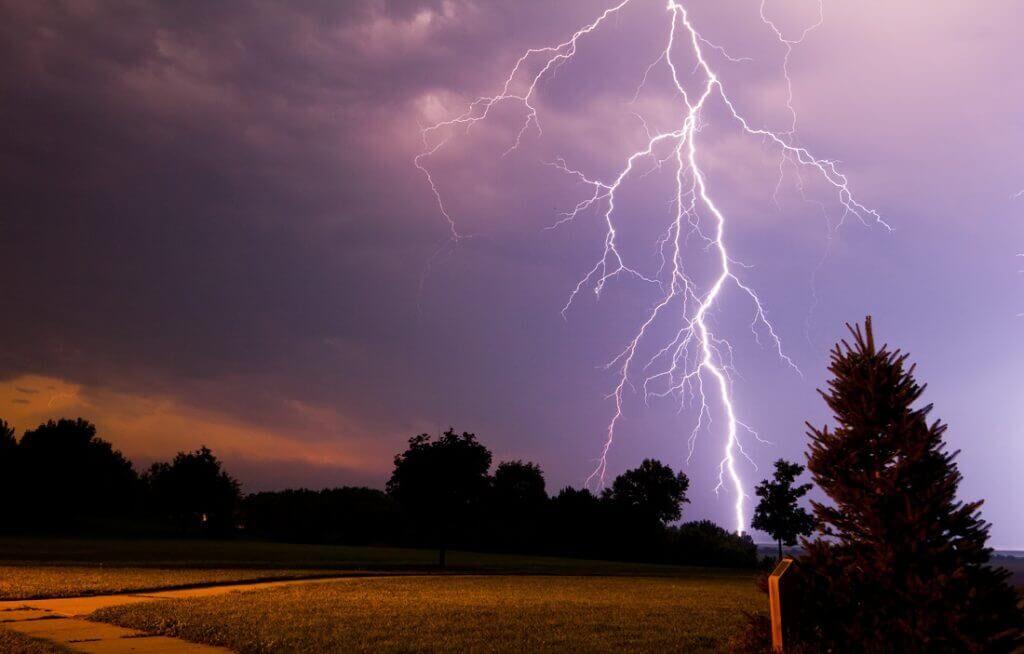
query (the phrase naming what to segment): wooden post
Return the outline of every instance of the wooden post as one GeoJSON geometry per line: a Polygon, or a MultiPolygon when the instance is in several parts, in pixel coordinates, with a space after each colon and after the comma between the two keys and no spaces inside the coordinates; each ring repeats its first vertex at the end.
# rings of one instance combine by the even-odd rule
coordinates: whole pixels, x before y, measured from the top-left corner
{"type": "Polygon", "coordinates": [[[781,602],[779,585],[780,579],[793,562],[793,558],[787,557],[780,561],[768,578],[769,597],[772,638],[772,650],[779,653],[783,652],[783,644],[781,602]]]}

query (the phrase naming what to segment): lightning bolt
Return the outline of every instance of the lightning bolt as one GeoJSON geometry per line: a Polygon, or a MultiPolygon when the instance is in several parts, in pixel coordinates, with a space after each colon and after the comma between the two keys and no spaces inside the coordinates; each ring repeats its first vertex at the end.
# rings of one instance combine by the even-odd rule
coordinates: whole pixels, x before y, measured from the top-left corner
{"type": "MultiPolygon", "coordinates": [[[[639,373],[645,398],[676,396],[681,407],[696,407],[696,423],[687,440],[689,463],[699,434],[710,427],[715,414],[724,418],[723,451],[715,493],[728,488],[734,496],[735,531],[742,533],[747,527],[744,484],[738,471],[739,456],[751,461],[742,444],[746,436],[767,443],[740,418],[733,397],[733,346],[714,332],[711,317],[725,295],[733,292],[747,299],[752,310],[750,328],[756,341],[765,336],[782,363],[800,374],[796,363],[787,355],[762,300],[740,273],[748,268],[731,256],[727,245],[728,221],[710,189],[699,140],[705,112],[713,103],[721,107],[740,133],[759,139],[780,152],[780,183],[787,164],[795,171],[802,195],[804,173],[815,174],[831,188],[841,212],[838,226],[850,215],[867,225],[877,224],[890,229],[877,212],[860,203],[851,192],[847,179],[834,161],[814,155],[796,141],[797,112],[794,108],[789,62],[793,48],[824,20],[820,2],[817,21],[794,38],[786,35],[769,16],[765,0],[760,5],[760,18],[784,48],[783,73],[790,124],[779,131],[753,125],[737,107],[712,64],[711,52],[733,64],[750,60],[732,56],[700,34],[681,0],[666,2],[665,45],[658,58],[647,67],[633,100],[640,94],[653,68],[667,66],[673,89],[683,109],[673,130],[651,132],[641,117],[647,144],[627,156],[617,174],[604,180],[571,166],[562,157],[548,164],[590,191],[570,210],[558,216],[552,227],[571,222],[588,212],[598,214],[605,228],[603,254],[571,290],[562,311],[564,317],[584,290],[599,297],[607,284],[618,277],[634,278],[659,289],[659,298],[644,317],[633,337],[606,368],[615,371],[617,382],[609,397],[614,406],[597,463],[586,484],[604,485],[608,455],[625,414],[624,396],[639,373]],[[619,249],[617,226],[619,221],[618,195],[627,181],[669,164],[674,176],[672,219],[656,243],[661,266],[653,277],[628,262],[619,249]],[[700,286],[684,265],[684,250],[690,239],[697,239],[716,264],[713,279],[700,286]],[[640,348],[663,321],[672,321],[671,337],[645,360],[640,348]],[[691,67],[689,89],[680,73],[685,56],[691,67]]],[[[423,149],[413,161],[423,173],[454,240],[463,238],[429,167],[429,160],[456,135],[488,119],[498,104],[517,103],[526,114],[505,154],[518,150],[529,132],[543,135],[538,100],[539,83],[576,55],[578,44],[630,5],[647,0],[621,0],[558,44],[528,49],[516,61],[496,94],[475,99],[461,115],[422,128],[423,149]]]]}

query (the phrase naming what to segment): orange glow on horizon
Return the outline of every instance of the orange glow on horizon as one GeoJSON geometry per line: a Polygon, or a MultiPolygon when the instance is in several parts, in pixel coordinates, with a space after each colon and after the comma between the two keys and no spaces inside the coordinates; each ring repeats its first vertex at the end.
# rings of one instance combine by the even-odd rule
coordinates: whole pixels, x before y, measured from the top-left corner
{"type": "Polygon", "coordinates": [[[382,473],[391,461],[391,439],[375,439],[369,442],[361,434],[346,434],[360,429],[333,410],[292,401],[288,407],[295,420],[295,427],[274,429],[219,412],[190,405],[168,395],[141,394],[84,385],[58,378],[40,375],[23,375],[0,382],[0,416],[16,430],[17,437],[51,419],[82,417],[97,425],[98,435],[133,460],[166,460],[179,451],[191,451],[205,444],[219,456],[261,462],[296,463],[339,468],[364,473],[382,473]]]}

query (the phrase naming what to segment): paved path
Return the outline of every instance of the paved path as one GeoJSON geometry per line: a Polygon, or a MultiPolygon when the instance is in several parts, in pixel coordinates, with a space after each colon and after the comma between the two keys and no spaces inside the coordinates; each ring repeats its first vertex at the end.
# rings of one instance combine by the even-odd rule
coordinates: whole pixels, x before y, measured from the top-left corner
{"type": "Polygon", "coordinates": [[[223,648],[197,644],[175,638],[149,635],[142,632],[104,623],[90,621],[82,618],[99,609],[133,603],[212,596],[232,592],[260,590],[280,586],[343,581],[352,577],[279,581],[215,586],[132,594],[122,594],[34,600],[0,601],[0,627],[59,643],[74,651],[98,654],[119,654],[133,652],[152,654],[225,654],[231,651],[223,648]]]}

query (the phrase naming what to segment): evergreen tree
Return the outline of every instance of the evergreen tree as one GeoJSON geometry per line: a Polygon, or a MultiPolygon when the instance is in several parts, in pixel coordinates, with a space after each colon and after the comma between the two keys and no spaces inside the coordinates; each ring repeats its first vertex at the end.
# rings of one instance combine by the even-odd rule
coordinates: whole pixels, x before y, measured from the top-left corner
{"type": "Polygon", "coordinates": [[[814,527],[814,517],[797,503],[812,487],[812,483],[794,485],[797,477],[804,472],[804,466],[780,459],[775,462],[775,471],[771,480],[765,479],[755,488],[756,495],[761,498],[754,511],[752,526],[769,534],[775,539],[778,545],[778,557],[781,561],[783,554],[782,547],[795,545],[798,537],[810,535],[814,527]]]}
{"type": "Polygon", "coordinates": [[[844,341],[832,351],[828,392],[821,393],[834,415],[835,429],[808,427],[811,440],[807,463],[815,482],[831,499],[831,504],[812,503],[824,537],[807,543],[793,580],[799,583],[798,618],[788,622],[787,631],[817,651],[912,652],[1009,652],[1019,645],[1024,621],[1015,592],[1007,582],[1008,572],[989,566],[988,525],[979,516],[980,501],[963,503],[956,496],[961,474],[942,440],[946,425],[928,419],[932,405],[914,408],[924,389],[915,380],[905,354],[876,346],[869,316],[864,329],[850,328],[854,344],[844,341]]]}

